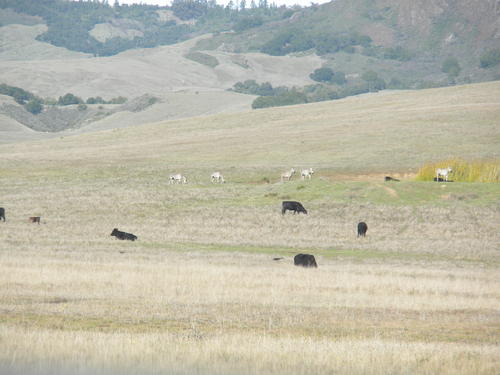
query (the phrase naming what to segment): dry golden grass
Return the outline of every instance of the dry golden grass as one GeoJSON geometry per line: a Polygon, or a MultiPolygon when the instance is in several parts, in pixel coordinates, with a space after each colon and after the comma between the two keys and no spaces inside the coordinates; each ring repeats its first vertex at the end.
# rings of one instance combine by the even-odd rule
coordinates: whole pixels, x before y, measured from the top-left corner
{"type": "MultiPolygon", "coordinates": [[[[455,150],[451,124],[492,143],[479,150],[474,142],[457,150],[470,156],[495,157],[493,146],[499,119],[477,85],[455,91],[442,90],[432,102],[441,104],[434,115],[426,110],[429,98],[413,92],[407,96],[347,101],[325,114],[331,103],[257,112],[240,117],[221,116],[175,122],[29,144],[7,145],[0,150],[1,206],[6,208],[7,223],[0,222],[0,372],[26,374],[150,373],[197,374],[490,374],[500,372],[499,231],[500,209],[498,184],[462,183],[445,184],[409,181],[387,184],[382,181],[338,181],[336,175],[389,171],[404,174],[432,155],[412,150],[414,139],[394,135],[393,128],[410,113],[424,118],[415,133],[438,129],[431,116],[445,124],[440,140],[451,139],[437,151],[440,157],[455,150]],[[312,181],[277,182],[284,165],[297,167],[321,165],[312,181]],[[333,120],[361,115],[395,117],[384,129],[372,118],[334,137],[344,124],[333,120]],[[472,130],[455,117],[455,108],[484,111],[484,127],[472,130]],[[302,200],[310,215],[280,215],[280,202],[285,199],[302,200]],[[304,269],[293,266],[293,256],[301,251],[316,255],[319,269],[304,269]],[[114,227],[139,235],[137,242],[119,241],[109,235],[114,227]],[[191,182],[186,185],[168,185],[167,177],[170,172],[186,173],[191,182]],[[221,185],[209,184],[209,174],[220,167],[229,183],[221,185]],[[367,238],[356,239],[356,223],[362,219],[369,224],[367,238]],[[393,162],[392,146],[404,151],[402,158],[393,162]],[[473,106],[455,98],[464,89],[473,106]],[[28,216],[42,216],[41,225],[28,223],[28,216]],[[299,109],[314,131],[299,122],[299,109]],[[381,133],[374,140],[373,123],[381,133]],[[283,142],[283,134],[289,135],[290,143],[283,142]],[[384,114],[384,103],[392,109],[384,114]],[[348,164],[340,164],[351,153],[348,164]]],[[[480,86],[488,93],[500,90],[500,84],[480,86]]]]}
{"type": "Polygon", "coordinates": [[[420,181],[432,181],[436,176],[436,170],[439,168],[446,168],[451,167],[452,171],[450,174],[449,179],[453,181],[468,182],[500,182],[500,161],[475,161],[469,162],[459,159],[454,159],[437,162],[438,163],[427,163],[419,169],[416,179],[420,181]]]}

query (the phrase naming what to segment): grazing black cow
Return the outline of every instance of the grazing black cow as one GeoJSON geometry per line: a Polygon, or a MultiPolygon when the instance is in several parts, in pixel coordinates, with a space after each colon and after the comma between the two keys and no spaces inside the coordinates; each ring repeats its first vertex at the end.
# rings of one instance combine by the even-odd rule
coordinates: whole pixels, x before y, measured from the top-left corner
{"type": "Polygon", "coordinates": [[[111,236],[115,236],[118,239],[122,240],[126,240],[135,241],[137,238],[138,237],[133,234],[129,233],[121,231],[120,231],[116,228],[114,228],[111,234],[111,236]]]}
{"type": "Polygon", "coordinates": [[[282,215],[284,215],[287,210],[294,211],[294,215],[296,213],[301,213],[307,214],[307,211],[300,202],[292,201],[283,201],[282,204],[282,215]]]}
{"type": "Polygon", "coordinates": [[[297,266],[308,267],[312,267],[317,268],[317,264],[314,256],[309,254],[297,254],[294,258],[294,264],[297,266]]]}
{"type": "Polygon", "coordinates": [[[37,216],[39,217],[29,217],[29,221],[33,223],[37,223],[40,224],[40,218],[42,217],[37,216]]]}
{"type": "Polygon", "coordinates": [[[365,237],[368,227],[366,223],[364,222],[359,222],[357,228],[357,235],[358,237],[361,236],[365,237]]]}
{"type": "Polygon", "coordinates": [[[5,218],[5,209],[2,207],[0,207],[0,219],[1,221],[3,218],[4,223],[6,219],[5,218]]]}
{"type": "Polygon", "coordinates": [[[392,177],[390,176],[385,176],[384,180],[387,182],[388,181],[394,181],[398,182],[401,180],[392,177]]]}

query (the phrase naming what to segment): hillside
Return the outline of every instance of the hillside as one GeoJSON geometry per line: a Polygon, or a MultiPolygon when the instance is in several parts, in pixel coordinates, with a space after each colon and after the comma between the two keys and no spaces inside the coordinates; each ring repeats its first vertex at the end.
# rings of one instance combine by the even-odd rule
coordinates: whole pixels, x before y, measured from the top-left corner
{"type": "Polygon", "coordinates": [[[281,168],[314,166],[327,176],[331,174],[396,173],[413,174],[422,163],[456,157],[468,159],[499,158],[500,114],[497,98],[500,94],[500,81],[480,84],[416,91],[397,91],[359,96],[336,101],[193,118],[86,134],[25,145],[6,145],[1,152],[1,160],[23,160],[36,163],[41,167],[58,161],[62,163],[98,163],[125,162],[129,165],[146,163],[163,171],[183,169],[197,179],[200,173],[207,173],[206,168],[219,168],[228,172],[238,166],[237,174],[254,173],[255,168],[266,169],[276,175],[281,168]]]}
{"type": "Polygon", "coordinates": [[[492,0],[475,2],[438,0],[414,2],[410,1],[378,0],[373,2],[340,0],[310,7],[278,7],[260,4],[258,8],[230,9],[200,1],[188,2],[180,0],[173,7],[154,7],[145,5],[114,7],[98,2],[66,2],[51,0],[40,2],[1,0],[0,5],[0,82],[30,91],[47,103],[53,103],[60,96],[70,92],[84,99],[99,96],[107,100],[120,96],[135,102],[148,95],[155,105],[132,112],[129,107],[104,106],[58,109],[45,105],[42,115],[33,116],[6,98],[1,99],[0,113],[18,125],[45,132],[84,128],[101,129],[222,112],[232,112],[261,107],[323,101],[387,89],[418,89],[496,80],[500,77],[500,21],[498,3],[492,0]],[[237,91],[248,95],[239,95],[225,91],[245,82],[251,82],[237,91]],[[248,89],[252,82],[274,90],[248,89]],[[330,76],[315,75],[319,69],[327,70],[330,76]]]}
{"type": "MultiPolygon", "coordinates": [[[[88,55],[72,52],[37,41],[33,38],[44,29],[39,25],[29,26],[9,25],[0,28],[3,36],[0,57],[0,82],[23,88],[42,97],[56,98],[69,92],[84,98],[99,96],[109,99],[118,96],[124,96],[131,100],[146,94],[155,96],[159,100],[152,108],[140,113],[123,112],[131,116],[106,116],[102,128],[123,126],[123,121],[134,124],[223,112],[232,112],[249,109],[254,96],[227,92],[237,81],[257,78],[278,85],[304,85],[312,82],[308,76],[313,69],[321,65],[321,59],[316,56],[295,57],[285,56],[274,57],[258,53],[251,53],[239,55],[223,52],[212,53],[219,63],[216,67],[211,67],[187,58],[186,55],[199,38],[175,45],[142,50],[131,50],[111,57],[93,58],[88,55]]],[[[38,118],[17,107],[25,115],[14,117],[16,111],[6,107],[6,97],[0,101],[0,113],[16,120],[24,125],[40,130],[46,130],[42,124],[36,125],[38,118]]],[[[91,123],[93,129],[101,129],[99,118],[91,123]]],[[[72,121],[76,122],[81,114],[75,110],[72,121]]],[[[84,126],[89,122],[78,122],[76,128],[84,126]]],[[[108,113],[109,109],[98,110],[96,105],[96,112],[108,113]]],[[[10,107],[17,104],[9,101],[10,107]]],[[[71,120],[67,126],[73,128],[71,120]]]]}
{"type": "Polygon", "coordinates": [[[289,18],[231,35],[216,36],[211,44],[205,43],[200,48],[224,44],[224,48],[231,50],[259,49],[272,47],[272,51],[279,54],[289,51],[313,51],[323,56],[326,65],[349,75],[358,75],[369,70],[375,71],[388,83],[394,78],[408,88],[416,88],[427,85],[446,85],[450,83],[464,83],[498,79],[500,72],[500,64],[492,69],[479,69],[480,56],[487,50],[500,48],[500,7],[496,0],[475,1],[421,0],[417,1],[381,0],[374,1],[356,0],[339,0],[298,10],[289,18]],[[442,68],[443,62],[449,57],[456,58],[460,67],[459,73],[450,77],[442,68]],[[359,36],[370,38],[360,42],[356,40],[359,36]],[[282,48],[287,43],[288,49],[282,48]]]}

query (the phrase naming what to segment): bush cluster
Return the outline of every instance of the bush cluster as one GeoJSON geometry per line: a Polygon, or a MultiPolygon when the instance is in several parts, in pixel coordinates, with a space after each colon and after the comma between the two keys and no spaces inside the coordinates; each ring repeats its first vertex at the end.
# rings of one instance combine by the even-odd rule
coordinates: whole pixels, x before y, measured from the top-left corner
{"type": "Polygon", "coordinates": [[[318,33],[312,30],[304,31],[302,28],[290,27],[279,33],[261,47],[260,51],[267,54],[276,56],[290,54],[288,53],[304,51],[314,48],[318,55],[324,55],[330,53],[334,53],[342,50],[348,52],[354,52],[354,46],[369,46],[372,41],[370,37],[356,32],[346,33],[326,33],[324,32],[318,33]]]}
{"type": "Polygon", "coordinates": [[[495,48],[497,49],[492,49],[485,52],[481,55],[480,60],[480,67],[483,68],[490,68],[500,64],[500,48],[495,48]]]}
{"type": "Polygon", "coordinates": [[[19,104],[23,105],[26,110],[31,113],[36,115],[43,111],[44,105],[57,105],[61,106],[74,105],[78,105],[78,109],[82,111],[87,109],[87,104],[122,104],[126,102],[128,98],[121,96],[115,97],[108,101],[99,96],[95,97],[91,97],[85,102],[79,97],[71,93],[68,93],[63,96],[61,96],[56,100],[49,98],[43,99],[34,95],[34,94],[21,88],[4,84],[0,84],[0,94],[10,96],[19,104]]]}

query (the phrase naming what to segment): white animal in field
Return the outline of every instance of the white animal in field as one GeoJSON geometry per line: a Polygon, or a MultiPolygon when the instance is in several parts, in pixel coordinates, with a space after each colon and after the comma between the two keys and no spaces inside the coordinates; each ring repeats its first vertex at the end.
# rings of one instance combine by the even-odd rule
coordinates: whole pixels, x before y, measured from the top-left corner
{"type": "Polygon", "coordinates": [[[169,184],[173,184],[175,183],[179,184],[181,183],[186,184],[187,182],[187,178],[184,176],[180,174],[173,174],[169,176],[169,184]]]}
{"type": "Polygon", "coordinates": [[[285,172],[281,174],[281,182],[285,181],[289,181],[296,172],[294,168],[291,168],[290,171],[285,172]]]}
{"type": "Polygon", "coordinates": [[[315,171],[311,168],[300,171],[302,172],[301,173],[301,176],[302,180],[309,179],[311,179],[314,172],[315,171]]]}
{"type": "Polygon", "coordinates": [[[225,183],[225,181],[223,175],[219,172],[215,172],[211,174],[211,182],[214,183],[225,183]]]}
{"type": "Polygon", "coordinates": [[[436,169],[436,181],[439,181],[439,178],[440,176],[446,180],[444,181],[448,181],[448,175],[452,172],[452,168],[450,167],[442,169],[439,169],[441,168],[436,169]]]}

